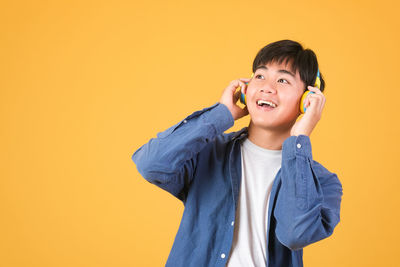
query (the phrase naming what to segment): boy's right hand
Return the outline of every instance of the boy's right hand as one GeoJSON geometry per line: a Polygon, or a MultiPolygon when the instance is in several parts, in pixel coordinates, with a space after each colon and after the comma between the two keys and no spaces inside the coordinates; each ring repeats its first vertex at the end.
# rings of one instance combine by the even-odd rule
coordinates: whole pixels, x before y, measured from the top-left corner
{"type": "Polygon", "coordinates": [[[244,92],[246,86],[245,82],[250,82],[251,78],[242,78],[235,80],[231,81],[229,85],[224,90],[219,102],[227,106],[230,111],[232,115],[234,120],[236,120],[245,116],[249,114],[248,110],[246,105],[243,109],[236,104],[240,97],[241,91],[241,90],[244,92]],[[239,86],[243,87],[235,93],[236,90],[239,86]]]}

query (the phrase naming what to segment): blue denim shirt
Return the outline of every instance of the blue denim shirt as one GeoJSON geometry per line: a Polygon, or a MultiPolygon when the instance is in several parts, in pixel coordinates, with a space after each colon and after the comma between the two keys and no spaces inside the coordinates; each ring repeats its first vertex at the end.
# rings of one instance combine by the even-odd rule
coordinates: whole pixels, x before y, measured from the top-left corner
{"type": "MultiPolygon", "coordinates": [[[[195,112],[176,124],[162,132],[135,151],[132,157],[139,173],[149,182],[165,190],[183,202],[184,210],[179,228],[165,266],[178,267],[225,266],[232,246],[235,217],[241,181],[241,155],[240,142],[248,135],[248,126],[236,132],[223,133],[235,124],[228,107],[218,102],[211,106],[195,112]]],[[[268,214],[267,245],[267,267],[303,266],[303,247],[330,236],[340,220],[340,207],[342,194],[342,186],[336,174],[329,171],[319,163],[313,160],[310,139],[305,135],[287,137],[282,146],[282,164],[274,180],[271,191],[268,214]]]]}

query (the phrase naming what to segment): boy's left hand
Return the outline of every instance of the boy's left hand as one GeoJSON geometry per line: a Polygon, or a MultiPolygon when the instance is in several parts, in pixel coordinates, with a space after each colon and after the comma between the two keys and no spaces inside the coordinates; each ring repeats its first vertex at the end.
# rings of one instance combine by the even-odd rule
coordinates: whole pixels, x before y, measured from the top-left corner
{"type": "Polygon", "coordinates": [[[309,136],[321,117],[322,112],[326,99],[323,93],[316,87],[308,86],[307,89],[315,93],[308,94],[305,101],[306,111],[303,115],[303,117],[294,124],[291,130],[291,136],[305,135],[309,136]]]}

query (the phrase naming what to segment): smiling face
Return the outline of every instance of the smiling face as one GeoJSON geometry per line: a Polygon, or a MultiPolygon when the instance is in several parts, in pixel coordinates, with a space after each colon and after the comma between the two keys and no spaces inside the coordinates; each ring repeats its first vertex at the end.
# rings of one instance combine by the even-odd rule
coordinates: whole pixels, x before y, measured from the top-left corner
{"type": "Polygon", "coordinates": [[[264,129],[281,132],[290,131],[291,126],[295,123],[297,118],[301,114],[299,110],[300,100],[305,88],[305,84],[300,78],[299,72],[293,73],[290,67],[290,63],[286,64],[284,60],[281,64],[275,62],[271,62],[263,66],[259,66],[254,73],[254,76],[248,84],[245,91],[247,106],[251,119],[251,126],[264,129]],[[261,107],[257,104],[258,100],[264,100],[271,101],[277,105],[274,109],[266,106],[261,107]]]}

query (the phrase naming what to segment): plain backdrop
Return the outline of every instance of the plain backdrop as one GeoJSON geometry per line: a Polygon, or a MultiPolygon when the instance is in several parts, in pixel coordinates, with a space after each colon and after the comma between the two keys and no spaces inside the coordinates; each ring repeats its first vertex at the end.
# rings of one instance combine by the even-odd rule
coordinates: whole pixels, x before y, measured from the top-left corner
{"type": "MultiPolygon", "coordinates": [[[[341,219],[332,236],[304,248],[304,263],[306,267],[355,266],[398,266],[399,177],[399,60],[399,7],[397,1],[191,1],[101,1],[2,1],[0,6],[0,266],[13,267],[82,266],[164,266],[176,235],[184,208],[182,203],[167,192],[147,182],[138,172],[131,158],[133,152],[156,135],[196,111],[215,104],[232,79],[250,77],[252,62],[257,52],[268,43],[291,38],[317,53],[321,72],[326,80],[325,96],[327,100],[320,121],[311,135],[313,158],[338,175],[343,187],[341,219]]],[[[239,130],[250,122],[248,116],[237,121],[227,132],[239,130]]]]}

